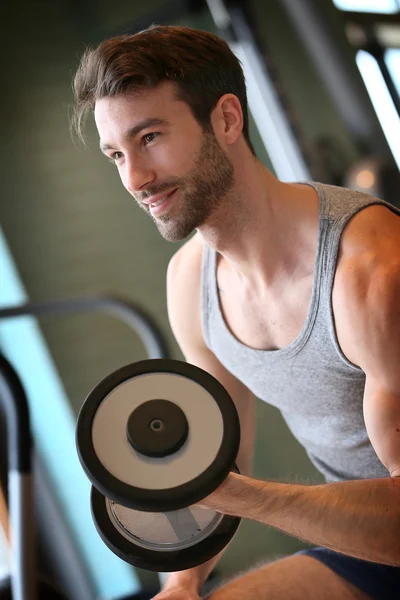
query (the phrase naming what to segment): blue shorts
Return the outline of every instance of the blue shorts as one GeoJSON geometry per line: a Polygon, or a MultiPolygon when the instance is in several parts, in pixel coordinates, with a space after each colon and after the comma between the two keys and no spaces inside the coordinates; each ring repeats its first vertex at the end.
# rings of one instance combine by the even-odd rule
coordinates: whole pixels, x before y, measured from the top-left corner
{"type": "Polygon", "coordinates": [[[344,555],[322,547],[315,547],[317,548],[305,549],[295,554],[304,554],[312,557],[323,563],[340,576],[351,583],[362,591],[373,600],[400,600],[400,567],[391,566],[374,563],[344,555]]]}

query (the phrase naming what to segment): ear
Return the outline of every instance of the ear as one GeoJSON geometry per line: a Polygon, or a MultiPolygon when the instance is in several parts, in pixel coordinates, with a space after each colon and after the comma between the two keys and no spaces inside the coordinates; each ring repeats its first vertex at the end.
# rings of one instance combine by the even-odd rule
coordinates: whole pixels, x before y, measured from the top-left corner
{"type": "Polygon", "coordinates": [[[212,112],[211,119],[217,139],[223,144],[227,146],[234,144],[238,139],[242,133],[243,129],[243,114],[241,105],[237,96],[233,94],[226,94],[220,98],[216,106],[212,112]]]}

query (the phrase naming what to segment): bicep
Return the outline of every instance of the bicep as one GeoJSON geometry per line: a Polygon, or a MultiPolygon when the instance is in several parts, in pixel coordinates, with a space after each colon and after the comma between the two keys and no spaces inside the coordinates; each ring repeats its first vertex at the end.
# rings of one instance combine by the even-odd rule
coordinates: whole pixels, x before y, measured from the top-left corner
{"type": "Polygon", "coordinates": [[[369,437],[377,455],[392,476],[400,476],[400,313],[398,308],[400,299],[400,269],[398,260],[384,262],[382,257],[374,269],[369,263],[356,269],[356,276],[348,271],[348,282],[346,299],[345,324],[351,340],[351,355],[367,376],[364,396],[364,418],[369,437]]]}
{"type": "Polygon", "coordinates": [[[378,380],[367,375],[364,397],[364,417],[367,430],[370,440],[378,457],[387,469],[392,477],[400,477],[400,389],[395,391],[390,389],[378,380]]]}

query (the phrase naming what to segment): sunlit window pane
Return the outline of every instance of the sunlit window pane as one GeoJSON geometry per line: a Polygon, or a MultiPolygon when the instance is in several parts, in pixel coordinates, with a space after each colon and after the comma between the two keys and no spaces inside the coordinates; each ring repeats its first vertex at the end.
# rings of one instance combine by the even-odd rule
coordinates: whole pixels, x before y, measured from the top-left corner
{"type": "Polygon", "coordinates": [[[385,14],[395,13],[399,11],[399,6],[396,0],[333,0],[336,7],[342,10],[361,12],[386,13],[385,14]]]}
{"type": "Polygon", "coordinates": [[[368,53],[360,50],[357,54],[357,63],[367,89],[379,120],[397,165],[400,167],[400,120],[385,82],[383,78],[382,73],[375,59],[368,53]]]}
{"type": "Polygon", "coordinates": [[[400,97],[400,49],[391,49],[386,51],[385,56],[385,60],[394,82],[400,97]]]}

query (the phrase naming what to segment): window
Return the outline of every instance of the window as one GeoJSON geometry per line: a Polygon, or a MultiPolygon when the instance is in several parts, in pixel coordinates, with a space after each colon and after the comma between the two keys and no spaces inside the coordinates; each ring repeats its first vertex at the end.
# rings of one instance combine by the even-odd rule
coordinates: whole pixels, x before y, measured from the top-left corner
{"type": "Polygon", "coordinates": [[[345,11],[365,12],[391,14],[396,13],[400,10],[400,6],[398,0],[333,0],[336,7],[345,11]]]}
{"type": "Polygon", "coordinates": [[[399,95],[400,97],[400,48],[398,49],[390,49],[386,51],[385,56],[385,61],[389,70],[394,83],[397,89],[399,95]]]}
{"type": "Polygon", "coordinates": [[[400,0],[333,0],[333,4],[342,11],[346,25],[346,30],[349,41],[358,51],[356,56],[357,64],[378,118],[396,163],[400,168],[400,123],[399,119],[400,69],[400,0]]]}
{"type": "Polygon", "coordinates": [[[386,137],[394,158],[400,169],[400,121],[394,104],[387,87],[378,63],[370,53],[360,50],[357,54],[357,63],[367,89],[379,120],[386,137]]]}

